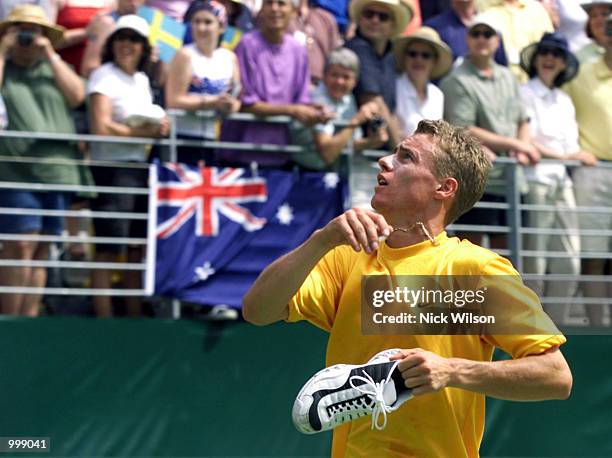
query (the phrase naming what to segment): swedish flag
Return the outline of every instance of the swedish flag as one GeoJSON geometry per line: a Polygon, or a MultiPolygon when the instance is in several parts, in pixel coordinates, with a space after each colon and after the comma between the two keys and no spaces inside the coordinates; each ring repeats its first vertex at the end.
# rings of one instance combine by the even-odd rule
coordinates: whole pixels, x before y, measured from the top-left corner
{"type": "Polygon", "coordinates": [[[138,9],[138,15],[146,20],[150,25],[149,42],[153,45],[158,45],[160,59],[165,62],[170,62],[177,50],[181,48],[186,27],[185,25],[168,16],[164,15],[160,10],[153,8],[143,6],[138,9]]]}

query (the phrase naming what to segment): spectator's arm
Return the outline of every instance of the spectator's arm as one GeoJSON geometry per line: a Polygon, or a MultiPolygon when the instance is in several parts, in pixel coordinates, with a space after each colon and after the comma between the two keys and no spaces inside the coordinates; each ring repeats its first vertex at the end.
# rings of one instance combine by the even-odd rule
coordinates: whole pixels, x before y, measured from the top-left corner
{"type": "Polygon", "coordinates": [[[86,28],[77,28],[75,29],[70,29],[65,31],[62,40],[56,47],[57,50],[61,50],[80,43],[84,42],[87,36],[86,28]]]}
{"type": "Polygon", "coordinates": [[[133,137],[154,137],[162,135],[163,125],[145,124],[141,126],[133,127],[120,123],[116,122],[112,119],[112,101],[108,96],[98,93],[91,94],[90,105],[90,124],[92,133],[96,135],[133,137]]]}
{"type": "Polygon", "coordinates": [[[40,36],[36,38],[35,44],[43,53],[48,60],[52,70],[55,82],[70,107],[75,108],[82,104],[85,98],[85,86],[83,81],[71,67],[65,62],[61,58],[54,50],[49,40],[46,36],[40,36]]]}
{"type": "Polygon", "coordinates": [[[472,125],[468,127],[469,132],[477,138],[481,143],[495,152],[503,152],[517,149],[517,139],[496,134],[483,128],[472,125]]]}
{"type": "Polygon", "coordinates": [[[86,30],[88,41],[83,56],[81,67],[81,75],[87,79],[91,72],[101,65],[101,55],[103,46],[106,39],[112,31],[114,26],[114,20],[109,16],[104,14],[100,14],[93,18],[86,30]]]}
{"type": "Polygon", "coordinates": [[[0,88],[2,87],[6,60],[8,56],[9,51],[13,48],[16,42],[16,27],[9,27],[7,31],[0,37],[0,88]]]}
{"type": "Polygon", "coordinates": [[[205,95],[190,93],[188,91],[192,75],[191,70],[191,56],[182,48],[175,56],[171,63],[166,86],[166,104],[168,108],[182,109],[191,111],[200,110],[215,109],[219,96],[205,95]]]}

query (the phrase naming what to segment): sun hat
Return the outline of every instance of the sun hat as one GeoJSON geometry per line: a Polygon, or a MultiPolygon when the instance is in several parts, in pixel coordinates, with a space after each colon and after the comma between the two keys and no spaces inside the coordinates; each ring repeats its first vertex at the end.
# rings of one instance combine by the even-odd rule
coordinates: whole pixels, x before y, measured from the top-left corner
{"type": "Polygon", "coordinates": [[[612,8],[612,0],[592,0],[590,1],[585,1],[581,2],[580,6],[588,13],[588,12],[592,7],[601,5],[608,6],[612,8]]]}
{"type": "Polygon", "coordinates": [[[11,26],[17,23],[24,23],[35,24],[41,26],[45,35],[47,36],[53,46],[57,45],[62,39],[64,34],[65,28],[52,23],[47,18],[42,7],[35,5],[26,4],[24,5],[18,5],[10,12],[5,21],[0,22],[0,36],[11,26]]]}
{"type": "Polygon", "coordinates": [[[349,12],[351,20],[355,23],[357,23],[361,15],[362,10],[368,5],[372,3],[383,5],[390,9],[394,18],[395,26],[391,36],[397,36],[404,32],[405,28],[413,17],[414,11],[412,4],[412,0],[352,0],[349,5],[349,12]]]}
{"type": "Polygon", "coordinates": [[[411,42],[418,41],[425,42],[434,48],[437,56],[431,74],[431,79],[438,79],[449,71],[452,66],[453,61],[452,52],[448,45],[442,41],[438,33],[433,29],[429,27],[421,27],[408,36],[397,38],[393,45],[393,49],[396,61],[397,68],[403,69],[405,52],[411,42]]]}
{"type": "Polygon", "coordinates": [[[471,21],[469,23],[468,28],[468,32],[477,26],[484,26],[490,29],[496,33],[499,33],[498,26],[494,20],[492,19],[491,15],[485,13],[481,13],[472,17],[471,21]]]}
{"type": "Polygon", "coordinates": [[[529,74],[532,67],[533,60],[539,48],[553,48],[561,50],[564,54],[564,58],[566,63],[566,69],[560,74],[562,75],[560,83],[563,84],[571,80],[577,75],[579,68],[579,63],[577,58],[570,50],[566,38],[558,32],[544,34],[539,42],[530,44],[521,51],[520,56],[520,65],[523,70],[529,74]]]}

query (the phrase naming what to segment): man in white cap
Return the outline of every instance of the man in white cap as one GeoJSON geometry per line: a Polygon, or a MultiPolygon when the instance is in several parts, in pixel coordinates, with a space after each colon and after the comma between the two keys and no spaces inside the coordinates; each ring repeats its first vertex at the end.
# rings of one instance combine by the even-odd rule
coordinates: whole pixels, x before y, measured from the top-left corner
{"type": "Polygon", "coordinates": [[[391,142],[396,145],[400,140],[400,136],[398,124],[393,115],[395,111],[396,99],[395,85],[396,71],[391,39],[399,35],[403,32],[413,15],[413,10],[410,2],[397,0],[353,0],[350,5],[350,15],[352,20],[357,26],[356,36],[344,45],[355,52],[360,60],[360,72],[357,85],[354,92],[359,105],[374,101],[379,107],[379,111],[387,126],[391,142]]]}
{"type": "MultiPolygon", "coordinates": [[[[541,156],[531,142],[527,114],[520,97],[519,85],[510,71],[494,62],[493,56],[499,44],[499,37],[494,27],[483,15],[476,17],[468,30],[467,39],[469,54],[462,64],[441,82],[440,86],[445,96],[445,120],[454,124],[468,127],[471,133],[485,146],[495,154],[516,157],[520,164],[527,165],[538,161],[541,156]]],[[[480,224],[498,226],[504,226],[506,222],[504,210],[490,209],[473,209],[459,220],[459,224],[480,224]]],[[[503,166],[494,167],[489,176],[489,180],[483,200],[503,203],[505,199],[506,185],[503,166]]],[[[504,235],[489,234],[492,248],[505,248],[506,242],[504,235]]],[[[482,244],[482,234],[469,233],[463,235],[474,243],[482,244]]]]}

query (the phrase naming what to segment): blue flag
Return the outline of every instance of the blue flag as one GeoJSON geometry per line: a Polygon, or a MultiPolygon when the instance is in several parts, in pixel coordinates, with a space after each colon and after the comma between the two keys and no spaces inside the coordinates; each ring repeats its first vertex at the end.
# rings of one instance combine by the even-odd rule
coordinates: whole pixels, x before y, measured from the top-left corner
{"type": "Polygon", "coordinates": [[[166,163],[158,166],[158,213],[155,293],[195,303],[211,305],[226,304],[235,308],[240,308],[243,296],[263,269],[274,260],[304,242],[314,230],[321,227],[343,211],[343,203],[346,192],[346,182],[340,179],[337,174],[308,172],[298,174],[282,171],[261,171],[254,178],[247,169],[203,167],[197,169],[181,164],[166,163]]]}

